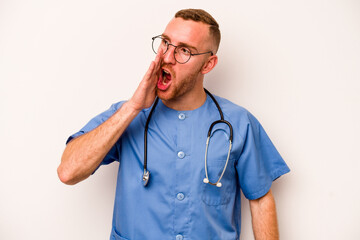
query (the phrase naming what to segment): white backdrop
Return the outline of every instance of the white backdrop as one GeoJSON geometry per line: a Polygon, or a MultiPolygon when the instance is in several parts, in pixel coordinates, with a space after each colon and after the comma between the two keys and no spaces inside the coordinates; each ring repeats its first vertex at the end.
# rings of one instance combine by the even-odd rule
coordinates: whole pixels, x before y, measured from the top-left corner
{"type": "MultiPolygon", "coordinates": [[[[1,150],[0,187],[0,239],[51,239],[55,240],[90,239],[109,239],[115,190],[117,163],[101,168],[94,176],[75,186],[66,186],[58,180],[56,172],[67,137],[81,128],[90,118],[108,108],[110,104],[130,97],[154,57],[151,48],[151,37],[161,33],[175,12],[183,8],[203,8],[211,13],[219,22],[223,37],[219,53],[219,64],[206,78],[206,87],[215,94],[226,97],[251,111],[261,122],[292,171],[274,183],[273,192],[277,202],[281,239],[301,240],[308,239],[360,239],[360,187],[359,138],[360,130],[360,2],[356,0],[308,0],[204,1],[168,1],[62,0],[0,0],[0,142],[1,150]]],[[[243,201],[243,224],[241,240],[252,239],[248,201],[243,201]]]]}

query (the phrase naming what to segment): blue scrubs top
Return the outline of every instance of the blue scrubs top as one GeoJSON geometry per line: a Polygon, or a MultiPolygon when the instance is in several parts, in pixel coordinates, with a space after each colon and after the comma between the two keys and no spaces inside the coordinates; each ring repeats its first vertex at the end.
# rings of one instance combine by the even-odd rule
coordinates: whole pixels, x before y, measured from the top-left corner
{"type": "MultiPolygon", "coordinates": [[[[148,127],[148,169],[150,173],[150,180],[147,188],[143,186],[142,176],[143,172],[144,127],[151,108],[145,109],[138,114],[104,159],[102,164],[108,164],[114,161],[120,161],[119,167],[111,236],[110,240],[127,240],[160,239],[189,240],[199,239],[234,240],[239,239],[241,222],[240,209],[240,189],[249,200],[260,198],[268,192],[273,181],[290,170],[255,117],[242,107],[238,106],[223,98],[215,96],[221,107],[224,114],[224,118],[232,124],[233,130],[233,145],[228,165],[219,188],[203,182],[205,175],[205,154],[207,133],[212,122],[220,119],[220,115],[213,101],[208,95],[206,101],[200,108],[190,111],[178,111],[168,108],[160,100],[154,111],[148,127]]],[[[216,182],[220,176],[226,161],[229,144],[229,127],[224,124],[217,124],[213,129],[208,152],[208,174],[211,182],[216,182]]],[[[123,101],[112,105],[110,109],[95,117],[77,133],[71,136],[68,140],[90,131],[105,121],[120,108],[123,101]]]]}

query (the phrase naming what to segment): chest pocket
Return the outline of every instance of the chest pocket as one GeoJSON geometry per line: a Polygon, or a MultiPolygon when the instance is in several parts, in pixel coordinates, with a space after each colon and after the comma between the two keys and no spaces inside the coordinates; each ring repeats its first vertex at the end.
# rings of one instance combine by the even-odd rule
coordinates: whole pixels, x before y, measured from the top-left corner
{"type": "Polygon", "coordinates": [[[110,240],[130,240],[127,238],[125,238],[121,236],[120,235],[115,229],[113,226],[112,230],[110,240]]]}
{"type": "MultiPolygon", "coordinates": [[[[207,169],[209,180],[214,183],[218,181],[225,166],[229,147],[229,138],[228,129],[223,126],[214,130],[213,131],[210,140],[208,151],[207,160],[207,169]]],[[[234,161],[230,152],[230,155],[226,170],[220,182],[221,182],[222,186],[220,187],[215,186],[201,182],[202,186],[202,200],[205,204],[210,205],[223,205],[229,203],[231,196],[235,194],[236,188],[236,176],[234,166],[234,161]]],[[[205,166],[204,166],[201,173],[204,178],[206,176],[205,171],[205,166]]]]}

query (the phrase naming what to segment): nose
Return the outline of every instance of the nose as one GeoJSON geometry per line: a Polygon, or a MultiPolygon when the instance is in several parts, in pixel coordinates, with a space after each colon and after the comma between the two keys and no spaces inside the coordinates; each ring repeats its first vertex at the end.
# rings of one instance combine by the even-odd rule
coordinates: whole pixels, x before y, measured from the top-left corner
{"type": "Polygon", "coordinates": [[[163,62],[170,64],[174,64],[176,63],[175,56],[175,48],[177,47],[170,45],[169,44],[168,49],[166,52],[163,56],[163,62]]]}

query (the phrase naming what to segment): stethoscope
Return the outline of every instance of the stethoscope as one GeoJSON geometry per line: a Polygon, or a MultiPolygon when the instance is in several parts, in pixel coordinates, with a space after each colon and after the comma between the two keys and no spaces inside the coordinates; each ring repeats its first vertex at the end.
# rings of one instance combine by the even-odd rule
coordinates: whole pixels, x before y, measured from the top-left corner
{"type": "MultiPolygon", "coordinates": [[[[222,186],[221,182],[220,182],[226,170],[228,163],[232,146],[233,135],[233,131],[232,126],[228,121],[224,120],[223,112],[222,111],[218,103],[214,97],[208,90],[204,88],[205,92],[209,95],[215,104],[217,108],[220,115],[221,119],[213,122],[210,126],[208,132],[206,144],[205,157],[205,177],[203,181],[206,185],[207,183],[214,186],[220,187],[222,186]],[[216,182],[210,182],[208,173],[207,168],[207,160],[208,148],[210,140],[212,130],[215,125],[220,123],[225,123],[229,128],[230,132],[229,143],[229,147],[226,162],[222,172],[219,178],[216,182]]],[[[148,126],[153,112],[160,98],[156,97],[155,101],[147,119],[144,132],[144,170],[142,179],[144,184],[142,185],[147,186],[150,177],[150,173],[147,169],[147,138],[148,126]]]]}

